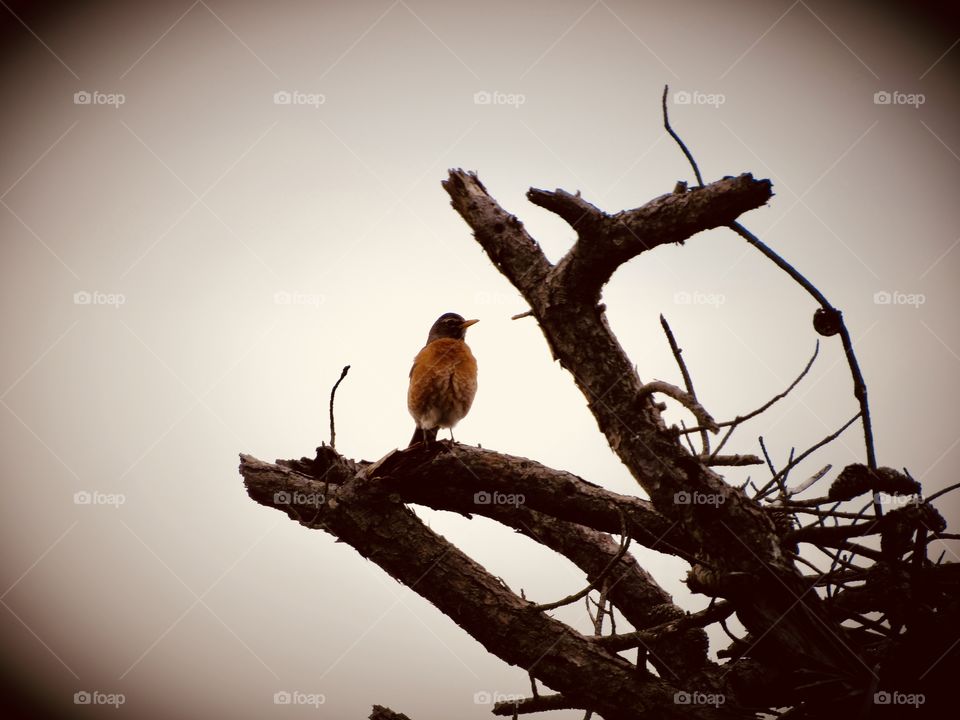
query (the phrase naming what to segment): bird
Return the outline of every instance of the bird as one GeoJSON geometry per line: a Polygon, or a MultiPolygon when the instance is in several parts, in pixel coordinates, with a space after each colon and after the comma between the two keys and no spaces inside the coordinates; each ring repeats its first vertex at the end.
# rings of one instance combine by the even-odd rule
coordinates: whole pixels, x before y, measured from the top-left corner
{"type": "Polygon", "coordinates": [[[479,320],[466,320],[459,314],[449,312],[440,316],[431,327],[425,345],[416,356],[409,374],[408,409],[416,424],[415,430],[408,448],[422,441],[427,446],[435,439],[439,428],[449,428],[453,439],[452,429],[469,411],[477,391],[477,363],[464,338],[467,329],[479,320]]]}

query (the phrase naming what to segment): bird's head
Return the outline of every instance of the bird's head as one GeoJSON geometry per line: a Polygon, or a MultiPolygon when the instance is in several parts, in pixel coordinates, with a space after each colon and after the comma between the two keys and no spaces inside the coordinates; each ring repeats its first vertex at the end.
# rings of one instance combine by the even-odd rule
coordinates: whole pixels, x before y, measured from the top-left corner
{"type": "Polygon", "coordinates": [[[428,343],[441,338],[448,338],[462,340],[465,336],[466,329],[479,321],[475,319],[471,320],[466,320],[458,314],[454,313],[446,313],[437,319],[431,328],[428,337],[428,343]]]}

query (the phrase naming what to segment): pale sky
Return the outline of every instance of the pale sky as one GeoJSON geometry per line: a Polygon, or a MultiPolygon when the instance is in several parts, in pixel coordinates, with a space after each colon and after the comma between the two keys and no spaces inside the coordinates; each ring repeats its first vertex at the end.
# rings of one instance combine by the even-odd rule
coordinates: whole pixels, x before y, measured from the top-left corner
{"type": "MultiPolygon", "coordinates": [[[[492,195],[519,217],[554,261],[574,240],[570,227],[523,197],[529,186],[576,191],[605,211],[636,207],[693,176],[660,122],[660,92],[670,83],[673,123],[697,157],[707,182],[746,171],[773,180],[774,198],[740,220],[809,277],[845,313],[869,387],[879,463],[909,470],[929,494],[956,481],[960,328],[957,322],[960,152],[957,27],[868,2],[625,2],[621,0],[469,3],[414,0],[344,3],[226,1],[62,4],[43,13],[7,0],[0,9],[3,40],[0,188],[3,356],[0,365],[0,425],[6,462],[0,621],[5,674],[51,716],[78,714],[73,693],[123,694],[123,706],[82,708],[85,717],[363,718],[379,703],[419,720],[490,717],[484,697],[528,693],[526,672],[505,666],[424,600],[329,535],[306,529],[248,499],[236,467],[240,451],[268,460],[308,455],[328,437],[327,394],[345,364],[353,366],[337,397],[337,447],[349,457],[374,460],[407,441],[413,426],[405,405],[407,374],[433,320],[447,310],[482,320],[467,335],[480,367],[477,402],[455,432],[459,441],[528,457],[622,493],[644,494],[608,449],[570,376],[555,364],[533,319],[509,320],[527,306],[481,251],[440,186],[450,166],[476,170],[492,195]],[[275,692],[323,696],[322,706],[275,707],[275,692]]],[[[611,326],[645,378],[682,382],[658,322],[662,312],[673,326],[703,403],[721,421],[755,408],[790,384],[814,348],[813,301],[778,269],[729,231],[716,230],[636,258],[617,272],[603,293],[611,326]]],[[[777,466],[840,426],[858,410],[838,338],[822,338],[820,358],[794,394],[735,434],[730,450],[755,453],[762,434],[777,466]]],[[[431,526],[532,600],[550,602],[585,585],[577,568],[491,521],[416,509],[431,526]]],[[[796,469],[796,483],[830,462],[834,470],[806,496],[822,492],[845,464],[865,459],[859,425],[796,469]]],[[[642,564],[689,610],[707,604],[684,587],[685,562],[638,549],[642,564]]],[[[768,476],[755,467],[726,473],[731,484],[768,476]]],[[[587,631],[580,605],[555,614],[587,631]]],[[[960,502],[937,503],[952,525],[960,521],[960,502]]]]}

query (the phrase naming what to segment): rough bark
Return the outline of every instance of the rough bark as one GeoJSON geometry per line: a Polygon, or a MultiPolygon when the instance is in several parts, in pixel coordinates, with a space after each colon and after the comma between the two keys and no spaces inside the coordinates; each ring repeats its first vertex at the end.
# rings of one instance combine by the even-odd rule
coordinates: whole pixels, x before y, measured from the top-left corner
{"type": "MultiPolygon", "coordinates": [[[[283,462],[286,466],[332,485],[341,482],[338,468],[347,467],[354,473],[364,469],[368,477],[376,478],[383,490],[402,501],[436,509],[488,517],[516,530],[566,557],[586,573],[585,582],[593,582],[617,555],[620,546],[607,533],[620,533],[625,519],[631,539],[666,553],[681,555],[683,551],[670,543],[678,531],[677,524],[658,515],[644,499],[615,494],[567,472],[555,470],[523,458],[460,445],[432,453],[404,451],[389,454],[374,467],[351,464],[327,447],[318,448],[317,458],[283,462]],[[516,499],[516,503],[492,502],[496,493],[516,499]],[[487,502],[477,502],[477,493],[485,493],[487,502]]],[[[634,628],[649,628],[686,615],[632,555],[626,552],[609,575],[608,598],[634,628]]],[[[693,682],[699,687],[720,691],[723,687],[716,664],[707,661],[706,635],[692,625],[683,633],[665,633],[661,640],[650,632],[626,647],[644,646],[649,661],[663,678],[693,682]]],[[[312,517],[310,506],[296,512],[312,517]]]]}
{"type": "MultiPolygon", "coordinates": [[[[344,482],[325,488],[322,482],[290,468],[242,455],[240,469],[251,497],[258,502],[284,511],[305,526],[330,532],[435,605],[494,654],[509,664],[525,668],[549,686],[611,720],[622,718],[719,718],[739,716],[729,707],[679,706],[673,701],[678,688],[640,669],[564,624],[535,609],[533,604],[512,592],[505,584],[420,521],[413,512],[362,470],[344,482]],[[305,503],[292,508],[287,499],[301,496],[305,503]]],[[[345,462],[333,467],[337,475],[349,465],[345,462]]]]}

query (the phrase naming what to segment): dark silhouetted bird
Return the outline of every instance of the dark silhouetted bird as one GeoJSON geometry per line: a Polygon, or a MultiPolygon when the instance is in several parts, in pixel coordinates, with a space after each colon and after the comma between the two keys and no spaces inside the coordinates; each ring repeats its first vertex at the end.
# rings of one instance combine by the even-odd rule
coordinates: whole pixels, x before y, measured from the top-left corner
{"type": "Polygon", "coordinates": [[[469,411],[477,391],[477,362],[464,340],[466,329],[479,320],[467,320],[455,313],[447,313],[439,317],[430,329],[426,344],[415,358],[410,373],[408,396],[408,408],[417,425],[409,445],[422,441],[428,444],[435,439],[439,428],[450,428],[452,437],[452,429],[469,411]]]}

